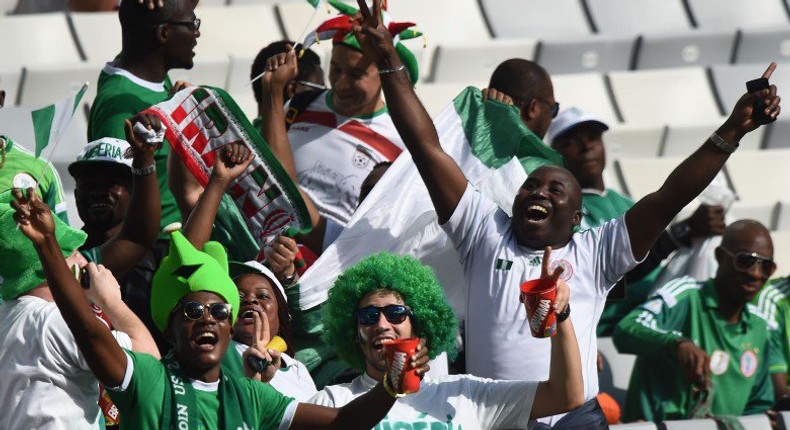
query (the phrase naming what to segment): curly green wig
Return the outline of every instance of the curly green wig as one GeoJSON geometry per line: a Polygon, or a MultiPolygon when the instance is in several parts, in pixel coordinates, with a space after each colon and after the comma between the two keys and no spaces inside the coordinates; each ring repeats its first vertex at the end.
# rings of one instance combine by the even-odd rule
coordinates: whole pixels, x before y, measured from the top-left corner
{"type": "Polygon", "coordinates": [[[415,336],[425,338],[431,359],[445,350],[452,359],[456,356],[455,341],[457,321],[453,311],[444,296],[443,289],[431,268],[422,264],[414,258],[386,253],[380,253],[363,259],[339,276],[329,294],[328,300],[323,307],[323,340],[334,347],[339,357],[353,367],[365,370],[365,360],[357,341],[357,323],[354,311],[364,295],[382,289],[390,290],[400,295],[406,305],[410,306],[413,312],[412,325],[415,336]]]}

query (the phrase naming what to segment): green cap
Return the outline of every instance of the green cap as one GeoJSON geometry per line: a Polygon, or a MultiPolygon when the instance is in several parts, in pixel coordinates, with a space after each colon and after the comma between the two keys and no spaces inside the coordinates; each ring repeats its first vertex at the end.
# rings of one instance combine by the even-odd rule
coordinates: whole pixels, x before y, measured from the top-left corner
{"type": "MultiPolygon", "coordinates": [[[[13,218],[15,211],[10,204],[14,199],[10,190],[0,193],[0,235],[0,284],[3,300],[11,300],[16,298],[20,295],[35,288],[46,280],[42,264],[33,244],[17,227],[16,222],[13,218]]],[[[71,228],[52,212],[52,218],[55,225],[55,236],[64,257],[69,256],[85,242],[87,236],[85,232],[71,228]]]]}
{"type": "Polygon", "coordinates": [[[151,314],[155,323],[160,330],[164,332],[169,322],[170,315],[181,299],[190,293],[204,291],[214,293],[223,298],[225,302],[231,305],[231,325],[235,324],[240,304],[239,294],[235,285],[229,275],[227,255],[223,246],[217,242],[207,242],[204,246],[202,251],[197,250],[180,231],[176,230],[170,233],[170,249],[154,276],[151,294],[151,314]]]}

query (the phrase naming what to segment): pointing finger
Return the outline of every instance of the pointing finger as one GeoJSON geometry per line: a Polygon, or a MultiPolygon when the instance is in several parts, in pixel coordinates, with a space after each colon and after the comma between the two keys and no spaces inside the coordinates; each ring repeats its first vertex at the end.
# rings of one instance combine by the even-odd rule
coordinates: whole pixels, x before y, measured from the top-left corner
{"type": "Polygon", "coordinates": [[[550,259],[551,251],[551,247],[547,246],[544,250],[543,258],[542,263],[541,278],[545,277],[549,275],[550,259]]]}
{"type": "Polygon", "coordinates": [[[762,77],[766,78],[770,78],[772,74],[776,68],[777,64],[775,62],[771,62],[765,72],[763,73],[762,77]]]}

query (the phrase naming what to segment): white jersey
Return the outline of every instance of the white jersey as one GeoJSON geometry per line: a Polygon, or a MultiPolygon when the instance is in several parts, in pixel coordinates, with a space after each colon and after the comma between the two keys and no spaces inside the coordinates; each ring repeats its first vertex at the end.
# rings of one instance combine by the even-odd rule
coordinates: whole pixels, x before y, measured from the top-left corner
{"type": "MultiPolygon", "coordinates": [[[[0,391],[0,403],[6,413],[0,414],[0,429],[99,429],[99,383],[89,368],[78,348],[73,336],[55,304],[36,297],[24,295],[0,305],[0,326],[2,330],[0,337],[0,373],[3,377],[3,387],[0,391]]],[[[124,333],[112,332],[122,348],[131,348],[131,339],[124,333]]]]}
{"type": "MultiPolygon", "coordinates": [[[[452,375],[435,380],[425,377],[422,382],[419,391],[397,400],[386,416],[374,429],[430,429],[435,428],[468,429],[529,429],[529,418],[538,382],[514,381],[498,381],[466,375],[452,375]]],[[[342,407],[375,387],[378,382],[364,373],[349,383],[326,387],[307,402],[330,407],[342,407]]]]}
{"type": "MultiPolygon", "coordinates": [[[[463,266],[467,299],[466,326],[466,366],[468,372],[477,376],[500,379],[543,381],[549,378],[551,340],[532,337],[523,303],[519,302],[520,284],[527,280],[540,278],[543,250],[528,249],[517,244],[511,218],[469,184],[463,196],[449,220],[442,226],[453,242],[463,266]]],[[[561,264],[566,268],[562,276],[570,288],[571,317],[580,349],[586,400],[594,398],[598,392],[596,327],[602,313],[607,293],[621,277],[638,263],[633,256],[623,216],[600,226],[574,235],[565,247],[551,250],[552,269],[561,264]]]]}
{"type": "Polygon", "coordinates": [[[288,133],[300,186],[314,201],[320,214],[344,226],[357,208],[361,184],[376,164],[385,161],[394,161],[405,147],[385,107],[369,115],[358,117],[347,117],[337,113],[332,107],[332,91],[322,94],[297,116],[288,133]]]}
{"type": "MultiPolygon", "coordinates": [[[[281,358],[285,364],[285,367],[278,370],[273,378],[268,383],[283,395],[294,398],[297,402],[304,402],[316,394],[317,389],[307,368],[302,363],[283,352],[281,358]]],[[[236,350],[241,356],[249,347],[249,346],[239,342],[235,342],[236,350]]]]}

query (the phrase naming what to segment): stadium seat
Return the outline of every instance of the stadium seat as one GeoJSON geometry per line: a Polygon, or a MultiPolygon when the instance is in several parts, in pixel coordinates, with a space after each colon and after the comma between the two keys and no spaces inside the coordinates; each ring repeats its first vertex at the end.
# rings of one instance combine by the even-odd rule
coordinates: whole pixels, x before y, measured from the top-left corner
{"type": "Polygon", "coordinates": [[[482,88],[486,85],[485,82],[469,83],[458,82],[456,83],[418,83],[415,87],[415,91],[428,113],[433,117],[440,113],[463,89],[470,85],[482,88]]]}
{"type": "Polygon", "coordinates": [[[607,165],[615,160],[622,158],[645,158],[658,157],[666,134],[666,126],[660,125],[643,125],[629,123],[615,126],[609,123],[610,129],[604,133],[603,138],[605,145],[607,160],[607,165]]]}
{"type": "Polygon", "coordinates": [[[740,32],[736,49],[734,63],[762,63],[767,64],[771,61],[790,61],[790,28],[784,26],[779,28],[757,29],[747,29],[740,32]]]}
{"type": "Polygon", "coordinates": [[[616,125],[619,121],[603,75],[596,73],[580,73],[578,74],[552,74],[551,79],[553,84],[555,100],[559,102],[562,110],[575,106],[595,115],[605,122],[611,127],[616,125]]]}
{"type": "Polygon", "coordinates": [[[121,51],[122,41],[121,28],[117,12],[87,12],[83,13],[69,13],[69,19],[75,35],[77,44],[87,61],[95,63],[111,61],[121,51]]]}
{"type": "Polygon", "coordinates": [[[650,69],[695,66],[704,66],[712,64],[727,64],[731,62],[735,45],[736,33],[732,31],[726,31],[712,32],[696,30],[682,33],[656,35],[644,35],[639,39],[635,65],[637,69],[650,69]]]}
{"type": "Polygon", "coordinates": [[[790,150],[766,150],[762,151],[737,153],[727,161],[727,168],[735,190],[742,201],[756,203],[761,202],[765,203],[790,200],[790,187],[785,185],[790,183],[790,169],[786,168],[790,165],[790,150]]]}
{"type": "Polygon", "coordinates": [[[275,9],[277,17],[282,26],[282,31],[285,39],[293,40],[301,35],[306,27],[308,33],[312,31],[322,22],[337,13],[334,9],[320,8],[316,10],[305,1],[298,2],[287,2],[276,5],[275,9]],[[328,14],[330,11],[332,15],[328,14]]]}
{"type": "MultiPolygon", "coordinates": [[[[715,65],[710,68],[710,72],[717,98],[725,113],[729,114],[739,99],[746,91],[745,82],[760,77],[768,65],[768,61],[764,63],[756,63],[729,65],[715,65]]],[[[782,79],[782,73],[774,73],[771,79],[772,83],[776,83],[777,87],[787,81],[787,85],[790,85],[790,79],[782,79]]],[[[781,71],[783,64],[777,66],[777,71],[781,71]]]]}
{"type": "Polygon", "coordinates": [[[777,216],[779,211],[779,205],[777,202],[755,203],[737,201],[732,204],[727,213],[729,222],[741,219],[752,219],[758,221],[766,227],[771,230],[775,229],[777,216]]]}
{"type": "Polygon", "coordinates": [[[610,425],[609,428],[616,430],[656,430],[657,428],[655,423],[651,422],[636,422],[634,423],[620,424],[610,425]]]}
{"type": "MultiPolygon", "coordinates": [[[[696,124],[674,125],[669,126],[662,150],[661,156],[688,156],[701,146],[716,129],[725,121],[726,117],[722,117],[718,120],[696,124]]],[[[761,127],[749,133],[740,141],[739,152],[759,150],[762,144],[763,138],[766,131],[766,127],[761,127]]]]}
{"type": "MultiPolygon", "coordinates": [[[[223,88],[230,92],[247,92],[251,98],[252,96],[252,88],[248,84],[250,80],[251,67],[254,60],[253,56],[233,55],[230,59],[227,81],[223,88]]],[[[260,85],[260,81],[256,81],[256,85],[260,85]]]]}
{"type": "MultiPolygon", "coordinates": [[[[198,3],[198,13],[200,8],[207,7],[220,7],[227,6],[228,4],[228,0],[200,0],[198,3]]],[[[260,0],[258,3],[261,4],[260,0]]]]}
{"type": "Polygon", "coordinates": [[[778,411],[778,430],[786,430],[790,429],[790,411],[778,411]]]}
{"type": "Polygon", "coordinates": [[[763,148],[768,149],[790,149],[790,120],[777,120],[776,122],[766,126],[765,137],[763,143],[763,148]]]}
{"type": "Polygon", "coordinates": [[[790,200],[786,200],[780,202],[777,216],[775,229],[782,231],[790,231],[790,200]]]}
{"type": "Polygon", "coordinates": [[[103,64],[76,63],[68,65],[56,65],[34,66],[25,68],[25,76],[20,93],[20,105],[28,107],[39,107],[47,105],[76,93],[86,81],[89,86],[81,102],[91,103],[95,97],[97,88],[97,82],[103,64]]]}
{"type": "Polygon", "coordinates": [[[715,121],[722,115],[716,102],[705,69],[699,67],[636,71],[630,72],[612,72],[608,74],[615,102],[624,121],[629,122],[664,124],[692,124],[704,121],[715,121]]]}
{"type": "Polygon", "coordinates": [[[543,40],[539,43],[535,57],[537,62],[543,66],[552,75],[560,73],[603,72],[626,70],[631,69],[634,59],[635,38],[631,37],[591,36],[582,36],[574,38],[543,40]]]}
{"type": "Polygon", "coordinates": [[[599,391],[609,393],[620,405],[623,409],[632,369],[636,359],[635,355],[619,353],[613,343],[611,337],[598,337],[597,342],[598,350],[604,358],[604,370],[599,373],[599,391]]]}
{"type": "Polygon", "coordinates": [[[0,46],[0,58],[3,58],[3,68],[20,67],[33,65],[75,63],[80,62],[81,59],[69,29],[65,13],[48,13],[44,14],[4,16],[0,24],[0,38],[3,42],[0,46]]]}
{"type": "Polygon", "coordinates": [[[634,37],[638,34],[673,33],[679,33],[691,30],[691,23],[685,10],[682,0],[585,0],[594,26],[599,34],[634,37]]]}
{"type": "Polygon", "coordinates": [[[719,430],[716,421],[709,419],[694,419],[692,420],[677,420],[663,421],[657,424],[658,429],[669,430],[719,430]]]}
{"type": "Polygon", "coordinates": [[[500,38],[534,38],[543,40],[560,39],[592,35],[592,29],[585,15],[581,2],[577,0],[480,0],[484,15],[494,36],[500,38]]]}
{"type": "Polygon", "coordinates": [[[3,70],[0,70],[0,89],[6,91],[5,106],[14,106],[17,101],[17,96],[20,88],[21,78],[23,73],[22,68],[7,68],[4,66],[3,70]]]}
{"type": "Polygon", "coordinates": [[[202,57],[196,57],[195,63],[193,69],[174,69],[170,70],[169,75],[173,83],[179,80],[188,82],[195,85],[206,85],[223,88],[226,86],[230,60],[227,56],[219,56],[210,58],[202,57]]]}
{"type": "Polygon", "coordinates": [[[533,60],[537,42],[528,39],[520,40],[496,40],[473,43],[455,44],[450,43],[438,45],[434,51],[433,62],[430,73],[424,73],[430,82],[438,82],[442,83],[455,82],[466,83],[489,79],[493,71],[501,62],[514,57],[529,59],[533,60]]]}
{"type": "Polygon", "coordinates": [[[767,415],[763,414],[759,415],[755,415],[741,416],[738,419],[746,430],[773,430],[769,419],[767,415]]]}
{"type": "Polygon", "coordinates": [[[687,4],[693,20],[698,28],[722,30],[726,29],[749,28],[783,25],[790,23],[782,0],[751,0],[747,2],[740,0],[686,0],[687,4]]]}
{"type": "Polygon", "coordinates": [[[616,161],[616,166],[623,180],[628,193],[632,199],[637,200],[649,193],[656,191],[663,183],[674,168],[678,166],[683,159],[674,157],[664,157],[662,158],[621,158],[616,161]]]}
{"type": "Polygon", "coordinates": [[[1,17],[10,13],[14,10],[18,2],[18,0],[0,0],[0,17],[1,17]]]}
{"type": "Polygon", "coordinates": [[[262,47],[271,42],[283,38],[275,16],[273,7],[265,5],[243,5],[245,6],[202,8],[197,15],[202,19],[201,34],[195,49],[197,59],[235,55],[254,56],[262,47]]]}
{"type": "MultiPolygon", "coordinates": [[[[790,231],[782,230],[784,231],[775,231],[771,233],[774,249],[774,259],[777,265],[778,269],[777,273],[784,274],[790,272],[790,231]]],[[[790,421],[785,421],[786,426],[790,421]]]]}

